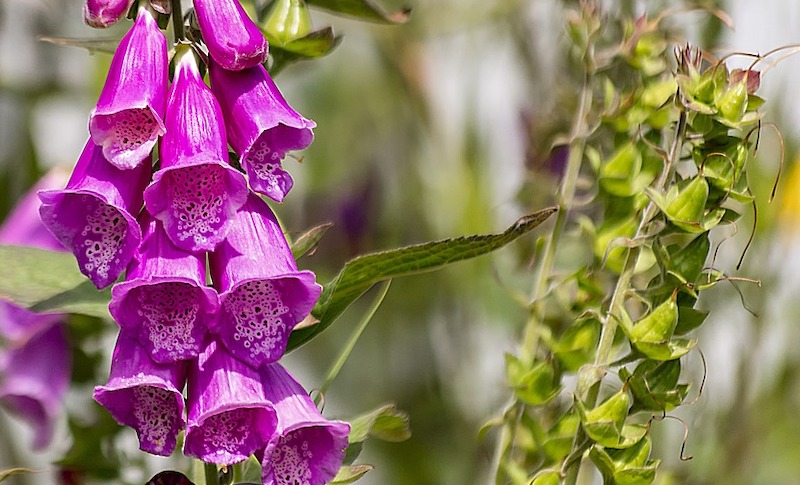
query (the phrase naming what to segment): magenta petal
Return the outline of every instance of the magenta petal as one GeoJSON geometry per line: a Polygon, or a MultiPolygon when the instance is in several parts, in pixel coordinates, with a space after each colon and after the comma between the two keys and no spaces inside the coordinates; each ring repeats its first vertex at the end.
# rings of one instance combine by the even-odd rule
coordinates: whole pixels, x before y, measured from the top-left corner
{"type": "Polygon", "coordinates": [[[54,421],[61,411],[64,397],[68,388],[70,376],[70,355],[65,328],[60,325],[54,325],[33,337],[21,347],[11,350],[5,356],[0,383],[0,404],[17,414],[35,429],[34,449],[39,449],[47,446],[52,438],[54,421]]]}
{"type": "Polygon", "coordinates": [[[110,26],[117,22],[120,18],[128,12],[134,0],[86,0],[83,7],[83,15],[85,23],[94,28],[105,28],[110,26]]]}
{"type": "Polygon", "coordinates": [[[282,169],[281,162],[287,152],[306,148],[313,140],[312,128],[316,126],[314,122],[303,117],[289,106],[263,66],[259,65],[248,69],[236,72],[223,69],[211,61],[209,68],[212,90],[218,99],[225,117],[228,139],[233,149],[239,155],[252,189],[280,203],[292,187],[293,181],[290,175],[282,169]]]}
{"type": "Polygon", "coordinates": [[[199,354],[208,328],[215,319],[219,304],[216,291],[206,286],[206,271],[205,256],[183,251],[172,245],[164,231],[161,223],[144,211],[139,219],[145,234],[136,256],[128,267],[126,281],[112,287],[112,300],[109,306],[110,312],[119,325],[135,335],[157,363],[166,363],[193,358],[199,354]]]}
{"type": "Polygon", "coordinates": [[[266,399],[273,403],[279,419],[279,438],[272,440],[265,450],[262,462],[262,480],[264,485],[324,485],[336,475],[342,464],[348,444],[349,424],[344,422],[327,420],[320,413],[301,385],[280,364],[272,364],[262,367],[261,373],[266,399]]]}
{"type": "Polygon", "coordinates": [[[169,456],[176,446],[177,434],[184,426],[184,401],[182,393],[186,376],[186,362],[179,362],[166,365],[153,362],[146,351],[135,338],[121,331],[114,350],[109,380],[105,386],[96,386],[94,392],[94,399],[108,410],[117,422],[135,429],[139,438],[141,450],[158,455],[169,456]]]}
{"type": "Polygon", "coordinates": [[[263,449],[274,436],[277,425],[277,418],[273,406],[265,399],[258,372],[230,355],[213,339],[201,354],[189,374],[188,397],[189,403],[188,420],[183,453],[198,458],[205,462],[223,465],[229,465],[245,460],[258,449],[263,449]]]}
{"type": "Polygon", "coordinates": [[[193,52],[185,52],[178,63],[169,98],[166,118],[167,132],[160,143],[161,169],[155,173],[153,181],[144,194],[147,210],[162,223],[173,244],[184,250],[193,252],[213,250],[226,236],[231,218],[246,199],[248,191],[245,177],[229,165],[226,139],[221,111],[215,98],[200,76],[193,52]]]}
{"type": "Polygon", "coordinates": [[[209,51],[210,56],[224,68],[231,70],[240,70],[265,62],[268,52],[268,44],[263,34],[256,24],[252,21],[242,7],[238,0],[194,0],[195,12],[203,39],[209,51]]]}
{"type": "Polygon", "coordinates": [[[159,136],[164,135],[165,127],[163,120],[166,104],[168,62],[166,40],[153,17],[144,7],[140,7],[135,23],[123,38],[114,55],[105,84],[89,120],[89,128],[93,142],[103,147],[103,153],[110,163],[121,169],[131,169],[140,165],[150,154],[159,136]]]}
{"type": "Polygon", "coordinates": [[[43,222],[54,236],[75,255],[80,270],[99,288],[107,286],[116,280],[130,261],[141,239],[141,230],[133,215],[139,213],[142,203],[142,191],[149,178],[151,169],[149,159],[134,170],[122,171],[107,162],[102,154],[102,150],[89,140],[65,189],[39,192],[42,203],[40,214],[43,222]]]}
{"type": "Polygon", "coordinates": [[[310,313],[321,292],[321,287],[315,283],[315,275],[309,271],[299,271],[279,225],[268,205],[256,195],[251,193],[246,204],[238,212],[227,238],[209,257],[212,279],[220,295],[221,307],[217,327],[212,329],[234,356],[255,367],[278,360],[283,355],[291,330],[310,313]]]}

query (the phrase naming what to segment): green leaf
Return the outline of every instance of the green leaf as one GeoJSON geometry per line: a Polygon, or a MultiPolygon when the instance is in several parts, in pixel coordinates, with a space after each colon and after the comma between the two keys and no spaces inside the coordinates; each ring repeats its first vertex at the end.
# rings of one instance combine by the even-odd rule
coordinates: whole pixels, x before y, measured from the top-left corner
{"type": "Polygon", "coordinates": [[[629,337],[634,345],[641,343],[659,343],[667,341],[672,337],[676,324],[677,326],[678,313],[675,295],[673,295],[654,309],[647,315],[637,322],[629,332],[629,337]]]}
{"type": "Polygon", "coordinates": [[[624,388],[590,411],[586,410],[584,404],[579,400],[575,401],[580,414],[582,426],[589,437],[600,445],[614,447],[619,445],[625,420],[627,416],[630,403],[630,397],[624,388]]]}
{"type": "Polygon", "coordinates": [[[237,483],[242,482],[260,483],[262,479],[261,476],[262,469],[261,464],[252,454],[246,461],[233,465],[234,469],[234,478],[237,483]]]}
{"type": "Polygon", "coordinates": [[[522,218],[502,233],[496,234],[471,236],[426,243],[360,256],[348,262],[335,278],[326,285],[312,315],[320,321],[315,325],[292,332],[287,347],[287,352],[293,350],[309,341],[329,326],[348,306],[362,295],[374,284],[392,278],[432,271],[456,262],[473,258],[491,252],[504,246],[535,228],[552,215],[558,209],[548,208],[522,218]]]}
{"type": "Polygon", "coordinates": [[[331,485],[338,484],[347,484],[352,483],[360,479],[368,472],[375,468],[371,465],[353,465],[341,467],[339,471],[330,483],[331,485]]]}
{"type": "Polygon", "coordinates": [[[79,47],[87,50],[91,53],[100,53],[114,54],[121,40],[117,38],[94,39],[92,38],[67,38],[40,36],[38,40],[61,46],[79,47]]]}
{"type": "Polygon", "coordinates": [[[612,195],[623,197],[634,195],[634,186],[633,181],[638,175],[641,169],[642,163],[642,155],[634,143],[627,143],[613,154],[609,161],[602,165],[599,174],[601,187],[607,192],[612,195]]]}
{"type": "Polygon", "coordinates": [[[683,335],[699,327],[705,320],[710,312],[698,310],[694,308],[685,306],[679,306],[679,312],[678,323],[674,332],[675,335],[683,335]]]}
{"type": "Polygon", "coordinates": [[[0,483],[11,477],[15,475],[22,474],[33,473],[37,473],[37,470],[30,469],[18,467],[12,468],[0,471],[0,483]]]}
{"type": "Polygon", "coordinates": [[[568,456],[571,451],[575,434],[580,424],[580,417],[574,411],[570,411],[561,416],[554,426],[548,430],[546,434],[547,438],[542,443],[542,449],[548,458],[554,462],[558,462],[568,456]]]}
{"type": "Polygon", "coordinates": [[[507,362],[510,385],[519,399],[532,406],[541,405],[546,403],[558,395],[561,389],[560,380],[556,376],[555,370],[551,361],[547,361],[539,362],[524,373],[520,373],[518,363],[513,356],[507,355],[507,362]]]}
{"type": "Polygon", "coordinates": [[[74,257],[71,253],[50,251],[26,247],[0,245],[0,258],[4,263],[3,278],[0,278],[0,298],[8,300],[18,305],[40,312],[65,313],[73,313],[111,319],[107,307],[110,300],[110,289],[100,291],[79,271],[74,257]]]}
{"type": "Polygon", "coordinates": [[[411,8],[404,8],[398,11],[388,13],[370,1],[368,0],[305,0],[308,5],[327,10],[333,13],[357,18],[357,19],[389,24],[401,24],[406,22],[410,19],[411,8]]]}
{"type": "Polygon", "coordinates": [[[620,378],[627,382],[634,397],[634,402],[630,412],[636,412],[642,410],[663,412],[672,410],[682,403],[688,391],[689,386],[685,384],[678,385],[681,369],[680,359],[664,361],[646,360],[639,364],[632,375],[624,368],[620,370],[620,378]]]}
{"type": "Polygon", "coordinates": [[[567,330],[553,347],[553,351],[562,367],[568,371],[576,371],[583,365],[593,360],[599,340],[601,328],[601,323],[596,319],[592,318],[579,321],[567,329],[567,330]]]}
{"type": "Polygon", "coordinates": [[[395,404],[389,403],[381,406],[370,412],[350,420],[351,429],[348,440],[351,444],[365,441],[370,436],[386,441],[395,442],[401,442],[411,438],[411,432],[409,428],[409,418],[407,414],[397,409],[395,404]]]}
{"type": "Polygon", "coordinates": [[[535,476],[530,483],[530,485],[558,485],[561,481],[561,476],[560,472],[556,471],[541,471],[535,476]]]}
{"type": "Polygon", "coordinates": [[[671,258],[670,271],[683,283],[696,281],[699,277],[705,265],[710,247],[710,242],[708,234],[701,234],[684,247],[675,253],[671,258]]]}
{"type": "Polygon", "coordinates": [[[333,227],[333,223],[328,222],[319,225],[307,230],[299,236],[292,242],[291,247],[292,254],[295,259],[298,259],[307,253],[318,244],[322,237],[326,234],[329,229],[333,227]]]}

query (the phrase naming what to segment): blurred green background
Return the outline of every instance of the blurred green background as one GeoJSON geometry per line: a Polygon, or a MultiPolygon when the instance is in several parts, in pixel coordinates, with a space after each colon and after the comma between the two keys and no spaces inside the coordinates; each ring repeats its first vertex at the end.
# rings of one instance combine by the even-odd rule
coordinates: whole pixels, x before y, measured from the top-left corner
{"type": "MultiPolygon", "coordinates": [[[[502,230],[521,215],[551,204],[558,179],[559,153],[549,150],[557,135],[568,131],[580,77],[568,60],[564,13],[576,3],[545,0],[380,0],[388,11],[413,6],[412,21],[398,26],[370,25],[315,12],[315,26],[331,25],[345,40],[329,57],[288,66],[276,80],[292,106],[317,122],[315,143],[302,154],[302,164],[286,159],[297,185],[284,204],[275,208],[287,229],[295,232],[328,221],[335,223],[314,254],[299,262],[327,282],[349,258],[361,253],[440,238],[502,230]]],[[[513,351],[526,317],[513,295],[528,292],[534,278],[529,269],[538,237],[550,228],[546,225],[502,251],[431,274],[394,281],[384,303],[325,398],[327,416],[348,418],[391,400],[410,415],[413,437],[405,443],[368,442],[359,462],[377,465],[360,483],[406,485],[489,483],[495,435],[478,440],[478,429],[501,409],[508,396],[503,376],[504,352],[513,351]]],[[[687,463],[679,460],[683,427],[673,420],[655,424],[656,456],[664,460],[659,483],[728,484],[800,483],[800,344],[798,293],[800,289],[800,204],[795,196],[800,180],[793,167],[800,114],[800,96],[795,87],[800,65],[788,58],[762,76],[767,118],[780,126],[786,159],[776,201],[767,202],[781,159],[775,131],[766,130],[757,161],[749,170],[759,204],[756,239],[738,274],[762,280],[762,288],[740,285],[748,314],[735,287],[722,285],[704,294],[701,305],[713,312],[699,339],[707,361],[707,381],[701,398],[677,412],[688,424],[687,463]]],[[[79,0],[1,0],[0,5],[0,216],[48,167],[73,164],[87,136],[87,118],[102,85],[110,56],[38,41],[36,36],[120,38],[128,24],[99,32],[82,25],[79,0]]],[[[763,51],[799,40],[800,8],[793,0],[759,1],[703,2],[727,10],[737,27],[732,32],[705,13],[679,14],[673,24],[690,40],[710,52],[763,51]]],[[[307,388],[317,387],[367,306],[360,301],[318,339],[287,356],[285,362],[307,388]]],[[[12,453],[25,457],[31,438],[14,420],[3,415],[5,433],[0,440],[0,469],[17,465],[44,466],[70,448],[64,422],[56,443],[43,455],[16,462],[12,453]]],[[[106,363],[78,358],[75,371],[85,382],[70,393],[69,410],[84,415],[90,387],[106,378],[106,363]]],[[[732,272],[747,240],[750,222],[744,221],[738,234],[723,244],[715,264],[732,272]]],[[[173,460],[145,459],[146,471],[125,470],[121,481],[143,483],[150,471],[186,465],[179,457],[173,460]]],[[[633,14],[689,5],[687,1],[605,2],[633,14]]],[[[77,335],[92,334],[86,354],[100,352],[116,329],[109,321],[101,332],[74,321],[77,335]]],[[[696,390],[704,373],[701,360],[695,356],[684,371],[696,390]]],[[[131,445],[127,460],[141,461],[131,445]]],[[[47,483],[43,473],[31,483],[47,483]]]]}

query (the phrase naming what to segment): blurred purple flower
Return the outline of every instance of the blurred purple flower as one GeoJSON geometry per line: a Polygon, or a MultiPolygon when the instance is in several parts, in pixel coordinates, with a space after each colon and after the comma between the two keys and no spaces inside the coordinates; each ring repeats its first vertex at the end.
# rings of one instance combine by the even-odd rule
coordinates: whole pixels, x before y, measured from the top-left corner
{"type": "Polygon", "coordinates": [[[108,410],[117,422],[135,429],[139,438],[141,450],[158,455],[169,456],[175,448],[177,434],[185,426],[184,411],[184,401],[182,393],[186,378],[187,362],[178,362],[170,364],[158,364],[150,359],[149,354],[133,336],[129,335],[123,330],[119,335],[114,351],[108,383],[104,386],[96,386],[94,392],[94,399],[108,410]]]}
{"type": "Polygon", "coordinates": [[[86,0],[83,7],[83,16],[85,23],[94,28],[105,28],[110,26],[117,22],[120,18],[128,12],[134,0],[86,0]]]}
{"type": "Polygon", "coordinates": [[[70,374],[70,354],[65,327],[61,325],[55,325],[38,333],[20,347],[10,349],[2,357],[0,367],[0,404],[19,416],[35,429],[33,448],[38,449],[46,447],[52,439],[54,423],[62,408],[63,400],[69,386],[70,374]]]}
{"type": "Polygon", "coordinates": [[[149,155],[143,164],[133,170],[123,171],[106,162],[101,149],[90,140],[85,147],[65,189],[39,192],[42,203],[40,214],[43,222],[54,236],[75,255],[80,270],[100,289],[114,282],[130,261],[141,240],[141,231],[135,217],[142,207],[142,191],[150,177],[151,165],[149,155]]]}
{"type": "Polygon", "coordinates": [[[238,0],[193,0],[198,24],[204,41],[212,58],[224,68],[230,70],[240,70],[263,63],[266,59],[268,52],[268,43],[260,29],[250,18],[244,10],[238,0]]]}
{"type": "Polygon", "coordinates": [[[166,113],[167,130],[160,143],[160,155],[161,169],[155,173],[153,181],[144,194],[147,210],[164,224],[164,228],[173,244],[188,252],[212,251],[226,237],[231,218],[246,200],[248,191],[245,177],[228,164],[227,143],[222,115],[219,105],[200,75],[194,53],[189,49],[184,51],[177,62],[166,113]]]}
{"type": "Polygon", "coordinates": [[[246,203],[237,213],[227,238],[209,258],[212,279],[220,295],[221,307],[217,327],[211,329],[234,356],[257,368],[266,363],[277,361],[284,354],[289,335],[295,325],[309,315],[321,292],[321,286],[315,283],[315,275],[310,271],[299,271],[279,225],[268,205],[252,192],[246,203]]]}
{"type": "MultiPolygon", "coordinates": [[[[62,170],[54,169],[39,180],[17,203],[0,227],[0,244],[27,246],[42,249],[63,251],[65,247],[46,229],[39,216],[39,208],[42,204],[37,195],[37,191],[60,188],[66,184],[68,173],[62,170]]],[[[40,314],[0,300],[0,336],[19,345],[40,331],[63,319],[63,314],[40,314]]]]}
{"type": "Polygon", "coordinates": [[[144,234],[142,242],[134,258],[128,268],[125,282],[115,285],[112,290],[112,300],[109,306],[110,312],[120,326],[136,336],[155,362],[166,363],[196,357],[200,352],[208,327],[216,317],[219,304],[216,291],[206,286],[206,268],[205,255],[198,255],[180,250],[171,244],[160,222],[144,211],[139,218],[144,234]]]}
{"type": "Polygon", "coordinates": [[[167,74],[168,65],[166,40],[151,13],[144,7],[140,7],[135,23],[123,38],[114,55],[106,81],[97,103],[89,118],[89,130],[94,143],[103,147],[103,153],[110,163],[121,169],[132,169],[147,160],[158,138],[165,133],[164,117],[168,79],[167,74]]]}
{"type": "Polygon", "coordinates": [[[262,480],[264,485],[290,485],[302,483],[308,485],[323,485],[332,479],[337,473],[342,464],[348,444],[350,425],[344,422],[327,420],[320,413],[302,386],[279,364],[272,364],[263,367],[260,372],[267,400],[273,403],[278,416],[278,434],[269,444],[263,452],[262,465],[262,480]]]}
{"type": "Polygon", "coordinates": [[[259,65],[248,69],[236,72],[220,68],[215,62],[209,62],[209,72],[212,89],[222,108],[229,141],[233,149],[240,157],[241,163],[247,174],[252,189],[269,197],[278,202],[282,201],[293,185],[292,177],[281,168],[281,162],[288,151],[304,149],[313,141],[314,122],[303,117],[289,106],[263,66],[259,65]]]}
{"type": "Polygon", "coordinates": [[[266,401],[258,372],[229,354],[223,346],[212,339],[190,370],[188,386],[188,418],[184,449],[184,454],[196,457],[207,463],[229,465],[245,460],[254,452],[265,447],[274,436],[277,426],[277,418],[273,405],[266,401]]]}

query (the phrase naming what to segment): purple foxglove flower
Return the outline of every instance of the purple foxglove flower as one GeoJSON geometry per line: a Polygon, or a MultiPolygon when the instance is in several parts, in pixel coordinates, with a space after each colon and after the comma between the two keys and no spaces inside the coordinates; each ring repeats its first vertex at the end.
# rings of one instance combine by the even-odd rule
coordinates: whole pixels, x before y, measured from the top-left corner
{"type": "Polygon", "coordinates": [[[128,12],[133,0],[86,0],[83,7],[83,15],[85,23],[94,28],[105,28],[110,26],[117,22],[120,18],[128,12]]]}
{"type": "Polygon", "coordinates": [[[349,424],[344,422],[327,420],[320,413],[301,385],[280,364],[272,364],[263,367],[260,371],[266,397],[274,406],[279,418],[278,434],[264,450],[262,460],[262,481],[264,485],[291,485],[296,484],[323,485],[332,479],[337,473],[342,464],[348,444],[349,424]]]}
{"type": "Polygon", "coordinates": [[[112,359],[109,381],[105,386],[97,386],[94,390],[94,399],[106,409],[118,423],[135,429],[139,438],[140,449],[155,455],[170,456],[176,445],[176,435],[185,426],[184,411],[184,401],[182,392],[186,379],[187,362],[178,362],[170,364],[159,364],[151,360],[147,351],[134,337],[123,330],[119,334],[112,359]]]}
{"type": "Polygon", "coordinates": [[[3,362],[0,374],[0,404],[13,412],[29,423],[35,430],[33,449],[40,449],[46,447],[52,439],[54,423],[62,408],[63,400],[69,385],[70,375],[70,353],[65,328],[61,325],[54,325],[29,339],[23,346],[9,350],[3,357],[3,362]]]}
{"type": "Polygon", "coordinates": [[[238,212],[227,238],[209,258],[212,278],[220,296],[221,307],[216,327],[210,330],[215,333],[234,356],[255,367],[278,360],[284,354],[289,335],[293,328],[310,313],[321,292],[321,287],[315,283],[315,275],[309,271],[299,271],[279,225],[268,205],[252,192],[246,204],[238,212]]]}
{"type": "Polygon", "coordinates": [[[107,162],[102,153],[102,149],[90,141],[86,145],[64,190],[44,191],[39,193],[42,203],[40,214],[43,222],[54,236],[76,256],[79,268],[99,289],[107,286],[117,279],[131,259],[141,240],[141,231],[134,216],[139,213],[142,203],[142,191],[150,176],[151,164],[149,158],[137,168],[129,171],[122,171],[107,162]]]}
{"type": "Polygon", "coordinates": [[[288,151],[306,148],[313,140],[312,128],[316,126],[314,122],[303,117],[289,106],[263,66],[259,65],[245,70],[236,72],[223,69],[211,61],[209,67],[212,90],[219,101],[225,118],[228,139],[233,149],[239,156],[253,190],[266,195],[276,201],[281,202],[294,184],[292,178],[281,166],[281,162],[288,151]]]}
{"type": "MultiPolygon", "coordinates": [[[[30,191],[23,196],[8,215],[0,228],[0,244],[4,244],[33,247],[51,250],[64,250],[63,245],[46,229],[39,216],[39,209],[41,202],[36,194],[40,190],[44,190],[60,188],[67,182],[68,172],[54,168],[32,187],[30,191]]],[[[20,345],[29,338],[49,326],[64,319],[64,314],[39,314],[20,307],[11,303],[0,301],[0,334],[4,339],[12,341],[16,345],[20,345]]]]}
{"type": "Polygon", "coordinates": [[[163,121],[166,104],[168,62],[166,40],[151,13],[145,7],[140,7],[135,23],[123,38],[114,55],[105,84],[89,120],[89,130],[94,143],[103,147],[103,153],[110,163],[121,169],[132,169],[145,161],[152,150],[159,136],[164,134],[165,128],[163,121]]]}
{"type": "Polygon", "coordinates": [[[238,0],[194,0],[195,12],[200,30],[211,57],[224,68],[230,70],[240,70],[263,63],[266,59],[268,52],[268,43],[260,29],[250,18],[244,10],[238,0]]]}
{"type": "Polygon", "coordinates": [[[166,118],[167,131],[160,142],[161,170],[155,173],[153,181],[144,194],[147,210],[155,217],[163,222],[166,231],[173,244],[184,250],[193,252],[213,250],[226,236],[231,218],[246,199],[248,191],[246,177],[229,165],[226,134],[219,105],[199,74],[195,57],[191,50],[186,50],[176,65],[174,78],[169,97],[166,118]]]}
{"type": "Polygon", "coordinates": [[[169,363],[196,357],[199,353],[209,325],[215,318],[219,304],[216,291],[206,286],[206,269],[205,256],[186,252],[175,247],[169,240],[160,222],[144,211],[139,217],[144,234],[142,242],[128,269],[125,282],[112,287],[112,300],[109,306],[111,314],[120,326],[136,336],[154,361],[161,363],[169,363]]]}
{"type": "Polygon", "coordinates": [[[188,388],[188,419],[183,453],[198,458],[205,462],[223,465],[230,465],[244,460],[257,450],[263,449],[274,436],[278,419],[272,404],[266,401],[258,372],[232,356],[214,340],[210,341],[190,370],[188,388]]]}

